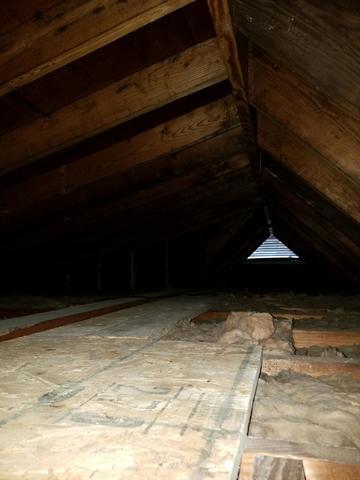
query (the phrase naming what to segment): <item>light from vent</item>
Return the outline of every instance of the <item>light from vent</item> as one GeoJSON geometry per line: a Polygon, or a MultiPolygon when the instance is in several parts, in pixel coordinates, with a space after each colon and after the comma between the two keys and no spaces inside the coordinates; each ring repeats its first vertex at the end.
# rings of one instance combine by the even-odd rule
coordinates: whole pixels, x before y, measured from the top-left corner
{"type": "Polygon", "coordinates": [[[248,260],[259,259],[274,259],[279,258],[298,259],[299,257],[291,250],[285,245],[277,238],[273,235],[270,235],[248,258],[248,260]]]}

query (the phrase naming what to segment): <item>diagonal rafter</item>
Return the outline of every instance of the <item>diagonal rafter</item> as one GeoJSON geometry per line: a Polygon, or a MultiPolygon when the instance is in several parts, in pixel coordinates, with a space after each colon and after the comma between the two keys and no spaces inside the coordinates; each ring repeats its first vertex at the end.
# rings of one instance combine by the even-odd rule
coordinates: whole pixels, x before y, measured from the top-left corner
{"type": "Polygon", "coordinates": [[[59,2],[52,8],[44,12],[39,11],[36,17],[14,29],[4,33],[0,38],[0,97],[74,61],[176,10],[196,1],[194,0],[135,0],[115,2],[111,0],[93,0],[87,1],[69,0],[65,2],[59,2]]]}
{"type": "Polygon", "coordinates": [[[2,173],[6,172],[37,160],[115,126],[122,124],[136,117],[222,81],[226,78],[226,72],[216,40],[211,39],[194,46],[176,55],[129,76],[66,106],[45,117],[0,136],[0,148],[2,152],[0,167],[2,173]]]}

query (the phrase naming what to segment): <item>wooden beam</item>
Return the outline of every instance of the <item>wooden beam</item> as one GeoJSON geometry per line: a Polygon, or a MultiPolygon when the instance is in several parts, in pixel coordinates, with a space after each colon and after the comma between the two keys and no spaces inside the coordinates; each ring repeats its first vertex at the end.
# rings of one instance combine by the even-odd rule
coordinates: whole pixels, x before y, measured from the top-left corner
{"type": "Polygon", "coordinates": [[[208,5],[213,21],[219,44],[224,60],[228,76],[236,103],[241,124],[248,140],[249,146],[254,147],[254,134],[249,105],[247,86],[247,79],[245,78],[244,69],[241,63],[242,58],[238,49],[236,37],[232,21],[228,0],[207,0],[208,5]]]}
{"type": "Polygon", "coordinates": [[[291,246],[295,252],[299,253],[300,258],[311,259],[312,263],[319,264],[321,261],[326,268],[332,270],[346,282],[350,281],[357,285],[359,281],[359,270],[350,261],[350,257],[344,249],[338,250],[327,234],[323,235],[308,219],[301,218],[291,207],[285,208],[281,202],[271,204],[273,213],[274,223],[287,237],[289,233],[292,239],[291,246]],[[303,247],[307,252],[302,256],[303,247]]]}
{"type": "MultiPolygon", "coordinates": [[[[147,208],[156,208],[151,202],[160,194],[160,199],[156,207],[161,209],[162,195],[178,195],[181,190],[188,187],[187,201],[196,188],[209,181],[212,176],[220,177],[230,172],[237,183],[237,190],[242,189],[246,184],[253,185],[250,176],[250,166],[245,152],[232,162],[231,157],[239,155],[240,151],[244,152],[244,146],[241,139],[241,129],[236,127],[175,153],[170,157],[161,157],[155,162],[146,163],[142,166],[119,176],[114,175],[77,191],[72,195],[64,195],[47,202],[43,202],[29,212],[14,217],[12,221],[3,224],[2,244],[15,245],[33,244],[49,237],[51,231],[56,236],[85,216],[101,220],[117,211],[122,212],[128,208],[130,219],[142,219],[143,206],[136,212],[136,199],[144,198],[143,205],[147,208]],[[244,179],[237,179],[237,174],[244,175],[244,179]],[[154,170],[159,174],[154,176],[154,170]]],[[[169,206],[173,205],[174,198],[164,200],[169,206]]]]}
{"type": "Polygon", "coordinates": [[[265,439],[252,437],[248,437],[245,447],[245,454],[259,454],[275,456],[284,458],[299,459],[316,459],[337,462],[343,464],[353,464],[360,465],[360,456],[358,448],[333,447],[323,446],[318,444],[315,448],[313,444],[300,444],[295,442],[291,442],[271,439],[265,439]]]}
{"type": "Polygon", "coordinates": [[[293,192],[291,185],[282,184],[279,180],[265,171],[264,179],[267,191],[269,191],[270,203],[281,205],[288,205],[296,217],[311,228],[315,232],[318,237],[322,238],[324,242],[328,242],[331,247],[336,251],[343,260],[345,267],[347,260],[349,268],[360,270],[360,245],[342,233],[334,223],[319,215],[319,213],[295,194],[293,192]]]}
{"type": "MultiPolygon", "coordinates": [[[[43,201],[38,202],[34,208],[34,202],[30,200],[32,206],[31,210],[22,209],[9,218],[3,218],[2,228],[4,233],[1,237],[3,243],[9,242],[13,244],[15,238],[22,239],[28,236],[45,235],[48,227],[57,223],[66,224],[87,212],[106,211],[106,206],[112,210],[111,204],[122,206],[129,196],[136,195],[131,202],[127,203],[129,209],[135,207],[134,198],[141,192],[148,195],[151,189],[160,189],[162,184],[165,192],[167,183],[170,193],[177,193],[182,186],[185,176],[197,175],[199,185],[216,172],[225,174],[231,158],[244,150],[240,127],[235,127],[216,136],[207,139],[173,154],[169,157],[161,157],[154,161],[145,163],[137,168],[132,169],[118,175],[108,176],[83,188],[43,201]]],[[[247,163],[250,172],[250,166],[244,153],[244,163],[236,163],[236,168],[242,172],[247,163]]],[[[26,203],[25,197],[19,197],[20,203],[26,203]]],[[[238,183],[238,189],[244,182],[240,179],[238,183]]],[[[245,176],[247,182],[251,183],[251,178],[245,176]]],[[[99,218],[104,218],[102,213],[99,218]]],[[[40,181],[39,186],[44,183],[40,181]]]]}
{"type": "Polygon", "coordinates": [[[2,173],[17,168],[103,131],[197,91],[226,79],[226,72],[220,52],[215,39],[210,39],[168,59],[134,74],[58,110],[47,117],[39,119],[0,137],[0,148],[2,155],[0,169],[2,173]]]}
{"type": "MultiPolygon", "coordinates": [[[[254,202],[259,203],[259,197],[254,201],[254,193],[240,194],[231,187],[232,193],[217,190],[216,186],[212,184],[214,200],[210,198],[205,202],[193,201],[183,206],[182,210],[173,212],[169,210],[157,212],[147,212],[147,217],[143,214],[140,219],[135,219],[136,213],[129,216],[134,218],[127,218],[115,217],[112,225],[103,225],[100,231],[92,228],[86,231],[65,232],[59,228],[59,236],[54,235],[52,229],[51,236],[46,230],[44,238],[38,234],[32,237],[29,244],[27,240],[20,246],[19,242],[10,249],[2,249],[2,253],[14,254],[19,259],[19,250],[23,254],[30,253],[38,258],[45,259],[47,254],[52,259],[56,250],[58,261],[75,261],[93,259],[95,252],[100,250],[102,254],[117,253],[121,249],[131,247],[143,247],[199,231],[219,222],[219,218],[226,220],[245,211],[253,209],[254,202]],[[171,221],[164,221],[164,218],[171,218],[171,221]]],[[[180,199],[184,204],[187,199],[180,199]]],[[[173,198],[168,200],[174,202],[173,198]]]]}
{"type": "Polygon", "coordinates": [[[360,465],[352,464],[347,464],[315,460],[306,459],[304,462],[304,467],[306,478],[306,480],[353,480],[360,477],[360,465]]]}
{"type": "Polygon", "coordinates": [[[349,274],[347,270],[343,268],[342,264],[338,263],[333,253],[329,254],[327,247],[322,244],[312,231],[292,214],[275,206],[271,211],[271,217],[273,222],[275,235],[295,252],[307,263],[318,266],[323,269],[327,276],[333,277],[334,280],[338,280],[340,275],[341,280],[349,281],[349,274]]]}
{"type": "Polygon", "coordinates": [[[47,320],[38,321],[37,323],[29,324],[12,329],[9,333],[0,333],[0,342],[7,341],[22,337],[68,325],[115,312],[130,308],[155,302],[162,297],[155,297],[151,298],[145,298],[138,300],[130,301],[126,303],[120,303],[104,307],[100,307],[80,313],[77,313],[61,316],[47,320]]]}
{"type": "Polygon", "coordinates": [[[70,240],[73,246],[78,238],[84,249],[87,242],[102,242],[102,238],[107,235],[111,238],[121,238],[124,244],[135,241],[146,243],[152,237],[168,238],[170,234],[178,233],[184,228],[196,230],[199,226],[200,219],[194,220],[204,211],[207,216],[206,223],[218,222],[225,209],[235,208],[237,202],[240,207],[248,208],[250,204],[256,205],[258,200],[254,183],[250,181],[250,169],[246,152],[231,159],[220,158],[217,162],[210,163],[205,167],[186,172],[185,174],[143,189],[133,189],[125,195],[120,191],[117,197],[107,200],[106,203],[95,206],[89,205],[80,209],[74,208],[65,216],[59,217],[55,215],[46,222],[39,222],[38,229],[28,223],[27,230],[20,235],[9,234],[6,240],[2,236],[2,245],[7,244],[7,249],[32,248],[37,245],[45,246],[50,242],[66,243],[70,240]],[[165,232],[163,237],[160,232],[165,232]]]}
{"type": "MultiPolygon", "coordinates": [[[[286,197],[279,197],[275,199],[275,195],[271,201],[272,217],[277,228],[281,227],[281,235],[291,233],[292,240],[291,245],[302,259],[301,253],[304,246],[310,253],[310,257],[317,264],[320,259],[324,260],[324,265],[331,268],[339,274],[345,280],[350,280],[357,285],[360,280],[359,273],[359,258],[352,252],[347,250],[347,247],[335,238],[331,238],[331,233],[321,226],[321,219],[313,219],[302,212],[299,212],[296,206],[290,203],[285,208],[286,197]]],[[[303,258],[307,261],[307,253],[303,258]]]]}
{"type": "Polygon", "coordinates": [[[305,480],[303,464],[301,460],[288,459],[258,454],[251,454],[245,453],[242,458],[240,473],[238,480],[284,480],[288,479],[295,480],[305,480]]]}
{"type": "MultiPolygon", "coordinates": [[[[219,144],[209,141],[209,147],[219,149],[222,145],[225,156],[229,153],[232,145],[239,145],[239,141],[242,137],[242,130],[238,126],[238,121],[235,106],[231,95],[155,127],[105,149],[80,158],[80,159],[23,182],[10,189],[4,190],[0,193],[0,201],[2,208],[0,215],[0,221],[3,225],[9,221],[19,221],[18,216],[32,211],[39,212],[53,208],[55,201],[56,205],[67,204],[66,199],[78,194],[76,201],[82,201],[90,196],[89,188],[84,195],[84,188],[106,180],[107,192],[111,191],[115,176],[123,175],[136,168],[136,174],[139,179],[142,173],[142,167],[147,163],[161,157],[173,156],[174,168],[183,170],[190,160],[189,156],[184,158],[184,155],[176,156],[176,152],[214,136],[219,136],[225,129],[229,133],[225,135],[227,144],[223,145],[222,138],[218,138],[219,144]]],[[[164,171],[165,162],[161,161],[156,166],[158,171],[164,171]]],[[[122,186],[119,178],[115,185],[117,190],[122,186]]],[[[100,196],[100,189],[96,187],[96,195],[100,196]]]]}
{"type": "Polygon", "coordinates": [[[330,222],[344,234],[358,245],[360,245],[360,233],[357,222],[350,217],[339,210],[320,193],[314,189],[300,177],[290,170],[283,164],[274,158],[262,152],[261,157],[265,175],[270,175],[286,186],[291,186],[291,192],[316,211],[325,219],[330,222]]]}
{"type": "Polygon", "coordinates": [[[251,217],[247,212],[247,216],[240,216],[222,224],[217,226],[215,230],[207,234],[202,244],[202,260],[205,265],[211,265],[215,263],[221,255],[223,251],[236,234],[239,228],[241,228],[251,217]]]}
{"type": "Polygon", "coordinates": [[[284,67],[280,66],[270,59],[263,53],[255,49],[255,54],[250,57],[250,98],[251,104],[261,111],[270,115],[280,123],[285,126],[305,142],[340,169],[354,182],[360,186],[360,121],[342,111],[317,90],[309,86],[284,67]]]}
{"type": "Polygon", "coordinates": [[[268,228],[264,214],[263,205],[261,205],[261,208],[253,211],[251,217],[242,225],[238,228],[221,253],[214,266],[216,266],[218,272],[222,272],[238,259],[246,259],[259,245],[265,241],[268,235],[268,228]]]}
{"type": "Polygon", "coordinates": [[[293,332],[294,345],[296,349],[303,348],[308,348],[312,346],[327,347],[334,347],[347,346],[360,345],[360,330],[354,331],[350,331],[311,330],[306,330],[294,329],[293,332]]]}
{"type": "Polygon", "coordinates": [[[260,1],[246,0],[233,0],[234,22],[237,28],[255,44],[259,46],[272,56],[277,61],[288,69],[297,73],[308,83],[336,102],[342,110],[347,111],[356,118],[360,119],[360,57],[357,33],[360,27],[360,17],[358,0],[349,0],[342,2],[333,0],[326,3],[326,11],[323,3],[315,0],[299,0],[293,3],[286,0],[264,0],[260,1]]]}
{"type": "Polygon", "coordinates": [[[173,215],[177,212],[181,213],[187,205],[195,206],[198,201],[199,206],[208,203],[213,193],[212,206],[217,196],[223,195],[226,200],[226,189],[229,184],[229,196],[235,194],[230,187],[237,188],[239,198],[245,193],[254,190],[254,184],[249,181],[250,176],[248,159],[246,153],[242,152],[226,160],[226,166],[221,158],[215,163],[187,172],[183,175],[155,185],[151,185],[144,190],[134,191],[123,197],[119,196],[108,203],[78,214],[68,217],[65,226],[67,228],[78,228],[87,230],[93,226],[95,230],[94,237],[101,226],[114,222],[114,219],[121,215],[123,219],[119,224],[123,229],[126,224],[126,219],[138,222],[144,221],[150,214],[162,216],[162,222],[168,215],[173,215]],[[209,192],[212,187],[214,191],[209,192]]]}
{"type": "Polygon", "coordinates": [[[115,2],[111,0],[68,0],[64,2],[58,2],[50,9],[43,11],[39,11],[37,17],[3,34],[0,40],[0,97],[100,48],[172,12],[193,2],[195,0],[134,0],[115,2]]]}
{"type": "Polygon", "coordinates": [[[355,380],[360,380],[360,361],[349,359],[340,359],[312,357],[298,355],[288,356],[279,356],[267,355],[263,355],[262,372],[268,375],[275,376],[283,371],[290,370],[299,373],[309,375],[316,378],[321,376],[340,375],[349,375],[355,380]]]}
{"type": "MultiPolygon", "coordinates": [[[[139,226],[130,225],[126,232],[126,237],[119,231],[114,233],[106,232],[102,239],[98,239],[97,243],[105,254],[118,252],[120,247],[122,249],[134,245],[138,247],[145,247],[163,242],[166,239],[171,240],[191,234],[196,236],[202,231],[216,225],[219,217],[229,219],[238,212],[243,212],[252,208],[251,203],[249,198],[238,199],[238,208],[234,207],[233,202],[226,201],[209,207],[204,206],[200,206],[195,214],[191,215],[191,209],[186,207],[183,214],[176,217],[176,222],[173,223],[161,222],[159,217],[144,222],[139,226]]],[[[94,245],[87,245],[87,249],[80,249],[77,242],[77,251],[75,252],[69,249],[71,259],[78,261],[78,257],[86,259],[94,258],[94,245]]],[[[191,207],[194,211],[195,206],[191,207]]]]}
{"type": "Polygon", "coordinates": [[[360,221],[360,196],[358,187],[340,170],[329,162],[321,155],[301,140],[289,130],[285,128],[269,116],[259,112],[258,117],[258,142],[260,147],[275,157],[290,170],[298,175],[311,186],[327,198],[332,203],[345,213],[358,222],[360,221]]]}

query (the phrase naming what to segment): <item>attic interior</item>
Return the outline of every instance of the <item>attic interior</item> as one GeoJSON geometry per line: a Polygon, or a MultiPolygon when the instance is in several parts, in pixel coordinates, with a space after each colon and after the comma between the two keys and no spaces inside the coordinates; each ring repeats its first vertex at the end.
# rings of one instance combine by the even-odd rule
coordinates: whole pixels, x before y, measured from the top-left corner
{"type": "Polygon", "coordinates": [[[360,4],[356,0],[14,0],[0,3],[0,322],[0,480],[210,479],[221,480],[353,480],[360,477],[360,4]]]}

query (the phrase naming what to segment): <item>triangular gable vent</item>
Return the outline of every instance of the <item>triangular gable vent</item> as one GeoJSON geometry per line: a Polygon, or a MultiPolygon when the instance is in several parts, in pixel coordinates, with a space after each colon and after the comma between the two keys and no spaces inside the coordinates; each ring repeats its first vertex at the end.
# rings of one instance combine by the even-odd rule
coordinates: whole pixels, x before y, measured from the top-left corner
{"type": "Polygon", "coordinates": [[[291,250],[285,245],[277,238],[273,235],[270,235],[248,258],[249,260],[256,259],[272,259],[281,258],[298,259],[299,257],[291,250]]]}

